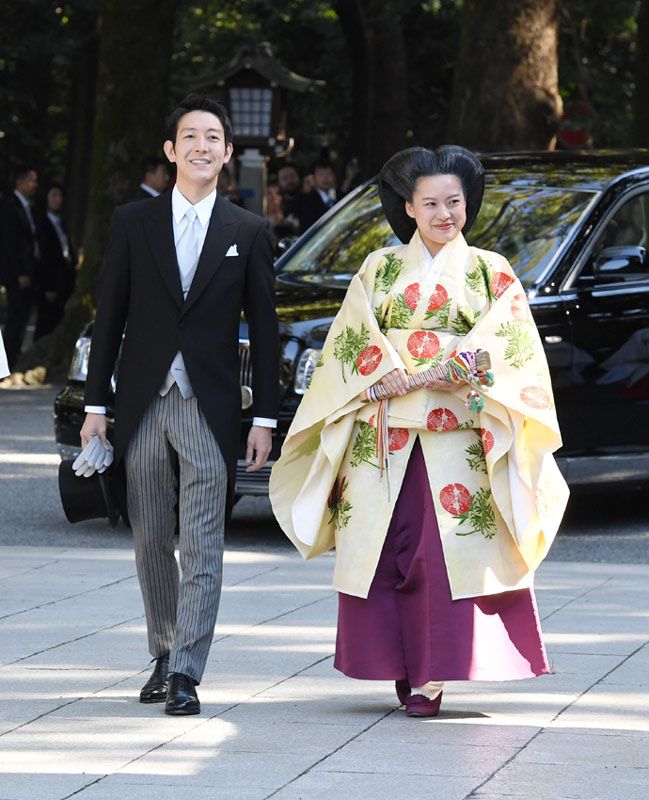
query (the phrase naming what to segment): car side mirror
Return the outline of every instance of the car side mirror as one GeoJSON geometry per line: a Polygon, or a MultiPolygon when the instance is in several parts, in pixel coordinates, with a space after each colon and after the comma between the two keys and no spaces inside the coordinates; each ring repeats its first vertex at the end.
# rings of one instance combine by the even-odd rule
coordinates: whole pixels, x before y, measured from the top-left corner
{"type": "Polygon", "coordinates": [[[645,248],[641,246],[612,246],[601,249],[595,256],[593,263],[593,274],[595,278],[605,282],[623,281],[643,278],[649,276],[645,260],[646,252],[645,248]]]}

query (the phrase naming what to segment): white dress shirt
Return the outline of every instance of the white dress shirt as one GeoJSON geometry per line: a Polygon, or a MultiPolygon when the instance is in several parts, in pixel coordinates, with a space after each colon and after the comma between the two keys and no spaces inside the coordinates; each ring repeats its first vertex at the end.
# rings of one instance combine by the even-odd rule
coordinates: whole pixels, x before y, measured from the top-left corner
{"type": "Polygon", "coordinates": [[[64,259],[68,260],[70,256],[69,240],[63,228],[61,218],[60,216],[49,211],[48,210],[47,215],[55,230],[60,243],[62,252],[64,259]]]}
{"type": "MultiPolygon", "coordinates": [[[[203,247],[216,198],[216,189],[207,196],[193,206],[197,218],[194,223],[199,257],[203,247]]],[[[174,358],[168,374],[159,393],[164,396],[176,382],[185,400],[194,395],[186,372],[182,355],[180,350],[174,358]]],[[[186,213],[191,204],[189,200],[174,186],[171,199],[174,242],[177,245],[189,222],[186,213]]],[[[195,268],[195,264],[180,263],[179,258],[179,266],[181,283],[188,288],[182,292],[186,298],[190,283],[186,280],[191,270],[195,268]]],[[[254,417],[252,424],[256,426],[276,428],[277,420],[267,418],[254,417]]],[[[106,408],[102,406],[86,406],[85,411],[89,413],[95,413],[106,414],[106,408]]]]}

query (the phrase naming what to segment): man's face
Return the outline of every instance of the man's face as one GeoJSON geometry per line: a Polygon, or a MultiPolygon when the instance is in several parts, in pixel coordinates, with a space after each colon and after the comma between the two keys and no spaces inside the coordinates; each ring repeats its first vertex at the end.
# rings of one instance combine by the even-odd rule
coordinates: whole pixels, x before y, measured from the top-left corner
{"type": "Polygon", "coordinates": [[[63,204],[63,192],[57,187],[52,187],[47,194],[47,210],[53,213],[57,214],[61,211],[63,204]]]}
{"type": "Polygon", "coordinates": [[[159,164],[154,171],[148,173],[146,177],[146,182],[155,190],[161,193],[165,191],[169,181],[169,173],[165,164],[159,164]]]}
{"type": "Polygon", "coordinates": [[[298,191],[300,187],[300,179],[298,173],[293,167],[288,166],[278,170],[278,182],[279,188],[282,193],[292,194],[298,191]]]}
{"type": "Polygon", "coordinates": [[[327,191],[335,186],[335,176],[332,167],[316,167],[314,174],[315,187],[323,191],[327,191]]]}
{"type": "Polygon", "coordinates": [[[37,174],[33,169],[24,176],[16,181],[16,188],[25,198],[29,199],[34,196],[38,187],[38,178],[37,174]]]}
{"type": "Polygon", "coordinates": [[[194,185],[216,184],[218,175],[223,165],[229,161],[232,154],[232,144],[226,144],[224,130],[221,122],[216,115],[205,111],[192,111],[180,117],[175,143],[168,139],[164,144],[164,150],[167,157],[177,168],[177,182],[181,187],[183,183],[194,185]]]}

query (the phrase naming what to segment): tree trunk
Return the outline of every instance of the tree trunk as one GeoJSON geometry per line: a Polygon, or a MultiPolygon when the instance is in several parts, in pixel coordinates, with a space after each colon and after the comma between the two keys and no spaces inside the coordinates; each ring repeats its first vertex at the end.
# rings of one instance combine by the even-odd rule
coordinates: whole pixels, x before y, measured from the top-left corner
{"type": "Polygon", "coordinates": [[[475,0],[465,0],[464,21],[450,117],[449,140],[468,147],[485,151],[504,150],[553,149],[562,107],[558,86],[558,13],[557,0],[495,0],[488,4],[475,0]]]}
{"type": "Polygon", "coordinates": [[[90,319],[95,306],[99,275],[111,217],[116,206],[128,200],[139,179],[139,162],[144,155],[161,153],[168,99],[168,88],[177,0],[140,0],[136,3],[126,3],[121,0],[104,0],[100,21],[99,68],[88,209],[84,237],[85,249],[83,263],[78,275],[76,292],[67,305],[65,319],[52,334],[39,341],[21,361],[20,368],[42,364],[48,367],[49,378],[61,376],[66,368],[75,341],[83,324],[90,319]]]}
{"type": "Polygon", "coordinates": [[[407,65],[401,22],[402,16],[409,7],[408,2],[399,3],[388,0],[339,0],[334,7],[349,49],[352,66],[352,102],[350,120],[350,134],[346,151],[359,159],[364,177],[370,177],[380,168],[386,159],[405,144],[408,120],[407,65]]]}
{"type": "Polygon", "coordinates": [[[634,144],[640,147],[649,148],[649,0],[643,0],[637,19],[637,36],[635,57],[636,61],[636,75],[634,101],[634,144]]]}

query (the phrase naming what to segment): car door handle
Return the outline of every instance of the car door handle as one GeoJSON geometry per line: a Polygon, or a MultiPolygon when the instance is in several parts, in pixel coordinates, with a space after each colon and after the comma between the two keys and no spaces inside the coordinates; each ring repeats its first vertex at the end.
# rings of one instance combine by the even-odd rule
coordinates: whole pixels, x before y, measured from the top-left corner
{"type": "Polygon", "coordinates": [[[547,335],[543,338],[547,344],[552,344],[552,345],[561,343],[563,340],[561,336],[557,335],[547,335]]]}

